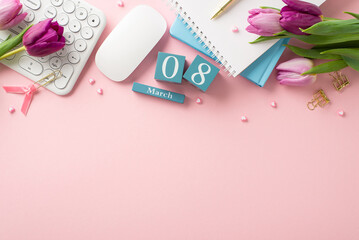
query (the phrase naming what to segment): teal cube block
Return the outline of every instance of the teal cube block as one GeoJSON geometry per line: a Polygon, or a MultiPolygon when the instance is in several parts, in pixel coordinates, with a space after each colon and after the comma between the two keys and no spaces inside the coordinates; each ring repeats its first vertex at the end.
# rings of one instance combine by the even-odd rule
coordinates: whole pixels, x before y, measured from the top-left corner
{"type": "Polygon", "coordinates": [[[140,93],[159,98],[183,104],[185,99],[185,95],[169,91],[142,84],[134,82],[133,85],[132,91],[140,93]]]}
{"type": "Polygon", "coordinates": [[[155,76],[156,81],[157,80],[170,82],[177,83],[181,83],[183,75],[185,63],[185,56],[178,55],[160,52],[158,54],[155,76]]]}
{"type": "Polygon", "coordinates": [[[200,56],[198,55],[188,69],[184,75],[184,78],[192,84],[197,87],[204,92],[206,92],[208,88],[219,72],[221,70],[200,56]]]}

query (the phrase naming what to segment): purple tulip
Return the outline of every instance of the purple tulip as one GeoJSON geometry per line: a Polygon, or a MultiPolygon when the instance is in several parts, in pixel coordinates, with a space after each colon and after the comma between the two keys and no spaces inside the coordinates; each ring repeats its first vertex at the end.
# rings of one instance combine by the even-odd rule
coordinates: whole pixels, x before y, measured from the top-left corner
{"type": "Polygon", "coordinates": [[[300,30],[302,29],[306,29],[317,23],[322,21],[321,17],[322,13],[318,6],[311,3],[306,2],[297,0],[284,0],[282,1],[288,5],[283,7],[281,11],[280,25],[287,31],[293,33],[297,35],[308,35],[300,30]]]}
{"type": "Polygon", "coordinates": [[[17,25],[22,21],[23,21],[27,14],[28,13],[23,13],[19,15],[18,14],[22,8],[22,5],[19,0],[0,0],[0,30],[5,30],[17,25]]]}
{"type": "Polygon", "coordinates": [[[279,21],[281,17],[280,13],[278,10],[270,9],[253,9],[248,12],[251,14],[248,19],[248,22],[251,24],[246,29],[248,32],[263,36],[272,36],[277,33],[278,33],[284,30],[283,29],[280,24],[279,21]]]}
{"type": "Polygon", "coordinates": [[[280,84],[292,86],[303,86],[311,84],[315,82],[317,77],[317,75],[301,75],[311,69],[314,65],[314,63],[312,60],[304,58],[296,58],[289,61],[283,63],[279,65],[276,69],[279,70],[277,78],[278,81],[280,81],[280,84]]]}
{"type": "Polygon", "coordinates": [[[52,19],[46,19],[31,27],[25,34],[23,38],[23,44],[25,48],[29,55],[39,57],[47,56],[62,49],[65,45],[65,39],[63,36],[64,28],[56,22],[52,22],[52,19]]]}

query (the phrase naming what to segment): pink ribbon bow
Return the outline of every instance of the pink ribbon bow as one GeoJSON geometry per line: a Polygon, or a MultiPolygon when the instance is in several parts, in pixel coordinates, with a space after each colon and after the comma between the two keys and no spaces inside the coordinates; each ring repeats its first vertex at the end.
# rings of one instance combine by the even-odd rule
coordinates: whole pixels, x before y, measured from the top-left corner
{"type": "Polygon", "coordinates": [[[25,96],[23,104],[21,110],[24,115],[26,115],[28,111],[30,105],[34,94],[37,90],[37,87],[34,85],[36,84],[32,84],[28,86],[3,86],[4,90],[8,93],[25,94],[25,96]]]}

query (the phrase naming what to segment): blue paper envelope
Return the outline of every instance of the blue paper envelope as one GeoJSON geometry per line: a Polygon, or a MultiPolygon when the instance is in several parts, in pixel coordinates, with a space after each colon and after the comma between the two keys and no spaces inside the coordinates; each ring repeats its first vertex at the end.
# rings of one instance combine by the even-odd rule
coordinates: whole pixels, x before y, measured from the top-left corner
{"type": "MultiPolygon", "coordinates": [[[[261,87],[263,87],[273,70],[284,51],[286,47],[282,45],[289,43],[289,39],[281,39],[246,69],[240,74],[242,76],[256,84],[261,87]]],[[[183,22],[177,17],[170,30],[170,34],[175,38],[183,42],[206,55],[216,60],[218,60],[214,57],[212,57],[213,53],[209,49],[204,47],[204,43],[199,43],[199,38],[196,39],[196,33],[192,33],[192,28],[187,28],[188,24],[183,22]]]]}

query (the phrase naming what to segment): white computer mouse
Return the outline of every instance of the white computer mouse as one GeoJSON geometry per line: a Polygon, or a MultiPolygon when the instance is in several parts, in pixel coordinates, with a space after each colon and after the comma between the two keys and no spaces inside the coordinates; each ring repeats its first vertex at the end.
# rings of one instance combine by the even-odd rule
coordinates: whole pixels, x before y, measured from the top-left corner
{"type": "Polygon", "coordinates": [[[112,80],[117,82],[122,81],[129,77],[131,73],[135,70],[159,41],[167,30],[167,24],[164,18],[154,9],[146,5],[140,5],[132,10],[115,28],[106,39],[100,47],[96,55],[95,61],[97,66],[103,74],[112,80]]]}

